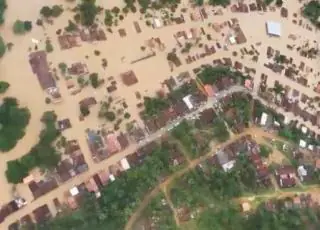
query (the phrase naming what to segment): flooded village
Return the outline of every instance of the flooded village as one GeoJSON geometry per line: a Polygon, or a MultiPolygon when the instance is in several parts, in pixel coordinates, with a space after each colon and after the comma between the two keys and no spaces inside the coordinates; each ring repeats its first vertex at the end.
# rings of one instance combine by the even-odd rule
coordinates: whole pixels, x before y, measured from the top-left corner
{"type": "MultiPolygon", "coordinates": [[[[90,192],[99,198],[101,189],[106,187],[124,173],[132,168],[142,165],[145,159],[158,145],[159,140],[170,147],[170,165],[175,168],[189,161],[171,139],[170,132],[185,120],[199,120],[202,125],[210,125],[218,109],[233,121],[236,113],[228,101],[237,93],[247,93],[277,113],[282,114],[284,124],[292,124],[308,136],[308,140],[300,139],[297,147],[290,150],[292,154],[304,153],[315,168],[320,169],[319,157],[320,147],[308,141],[310,138],[320,141],[320,108],[319,31],[300,13],[305,1],[286,1],[282,7],[270,6],[259,0],[232,1],[227,7],[205,5],[198,7],[188,1],[183,0],[175,10],[164,10],[121,14],[117,19],[111,19],[111,26],[106,26],[105,15],[98,15],[94,26],[87,28],[80,26],[70,32],[66,28],[73,17],[77,2],[47,0],[45,4],[39,0],[30,0],[23,10],[18,0],[9,0],[6,12],[6,23],[0,27],[1,35],[6,42],[13,44],[0,61],[1,80],[10,83],[10,87],[3,97],[17,97],[20,105],[30,110],[31,116],[24,136],[13,149],[0,155],[0,172],[1,195],[0,223],[1,229],[16,229],[17,225],[44,222],[51,219],[64,209],[77,210],[85,193],[90,192]],[[49,170],[35,167],[20,182],[13,185],[6,178],[7,162],[20,159],[41,141],[39,135],[43,130],[42,118],[45,111],[54,111],[56,128],[61,134],[52,144],[61,155],[59,163],[49,170]],[[240,85],[230,76],[223,76],[213,84],[203,82],[197,77],[206,66],[221,66],[230,68],[247,77],[240,85]],[[12,25],[17,18],[33,21],[33,30],[23,35],[13,34],[12,25]],[[44,5],[60,4],[64,12],[57,18],[44,19],[39,12],[44,5]],[[146,116],[146,106],[151,98],[159,98],[160,112],[150,106],[150,116],[146,116]],[[168,104],[161,105],[163,98],[168,99],[168,104]],[[39,18],[43,19],[41,25],[35,24],[39,18]],[[213,104],[219,104],[213,110],[213,104]]],[[[308,179],[306,170],[302,163],[297,165],[285,165],[272,172],[261,159],[257,133],[239,134],[246,129],[240,121],[236,124],[226,121],[228,128],[240,138],[218,150],[206,158],[206,164],[219,166],[226,171],[233,168],[237,154],[241,151],[248,151],[248,157],[255,168],[260,182],[268,187],[273,185],[279,188],[291,188],[308,179]]],[[[269,133],[279,129],[274,114],[263,111],[261,116],[252,118],[254,124],[269,133]]],[[[112,9],[117,6],[121,9],[126,5],[123,1],[102,1],[95,2],[105,9],[112,9]]],[[[201,145],[205,140],[195,133],[193,138],[201,145]]],[[[179,208],[181,221],[185,218],[184,210],[179,208]]],[[[277,146],[277,142],[270,137],[269,142],[277,146]]]]}

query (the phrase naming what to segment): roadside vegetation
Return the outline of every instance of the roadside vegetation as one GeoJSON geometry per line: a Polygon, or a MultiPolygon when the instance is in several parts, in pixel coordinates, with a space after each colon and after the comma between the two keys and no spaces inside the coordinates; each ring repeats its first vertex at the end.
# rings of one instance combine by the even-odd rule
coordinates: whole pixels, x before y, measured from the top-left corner
{"type": "Polygon", "coordinates": [[[34,146],[33,146],[29,152],[19,159],[7,162],[7,166],[6,175],[8,182],[15,184],[23,182],[23,178],[27,176],[29,171],[36,167],[43,169],[52,169],[57,165],[60,160],[60,155],[52,145],[53,143],[60,134],[60,133],[56,128],[56,115],[53,111],[49,111],[44,113],[41,120],[44,124],[44,128],[41,132],[39,136],[39,142],[34,146]]]}
{"type": "MultiPolygon", "coordinates": [[[[14,98],[8,97],[3,99],[3,101],[0,107],[0,151],[5,152],[9,151],[15,147],[18,142],[25,134],[25,129],[29,122],[30,118],[30,111],[26,108],[20,107],[18,101],[14,98]]],[[[1,81],[1,90],[3,94],[9,86],[9,85],[1,81]]]]}
{"type": "Polygon", "coordinates": [[[5,55],[6,49],[7,48],[5,42],[0,34],[0,58],[3,57],[4,53],[5,55]]]}

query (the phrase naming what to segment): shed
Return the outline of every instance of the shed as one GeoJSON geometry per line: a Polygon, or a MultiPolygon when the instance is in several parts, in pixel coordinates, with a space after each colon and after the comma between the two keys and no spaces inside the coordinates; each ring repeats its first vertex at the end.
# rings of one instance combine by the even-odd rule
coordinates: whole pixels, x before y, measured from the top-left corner
{"type": "Polygon", "coordinates": [[[120,75],[122,80],[125,85],[130,86],[137,83],[138,81],[138,80],[135,74],[132,70],[125,72],[120,75]]]}

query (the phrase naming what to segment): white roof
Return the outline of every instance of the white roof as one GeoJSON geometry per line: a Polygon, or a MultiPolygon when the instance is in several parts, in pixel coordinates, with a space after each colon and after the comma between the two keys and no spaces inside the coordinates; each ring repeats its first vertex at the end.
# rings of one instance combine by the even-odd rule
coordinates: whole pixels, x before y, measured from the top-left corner
{"type": "Polygon", "coordinates": [[[299,145],[301,148],[305,148],[307,145],[307,143],[303,140],[301,139],[299,143],[299,145]]]}
{"type": "Polygon", "coordinates": [[[194,107],[191,101],[192,100],[190,100],[192,95],[188,95],[184,97],[183,100],[184,102],[187,106],[189,110],[193,109],[194,107]]]}
{"type": "Polygon", "coordinates": [[[229,39],[230,43],[232,44],[236,44],[236,40],[234,36],[230,36],[229,39]]]}
{"type": "Polygon", "coordinates": [[[307,172],[303,165],[302,165],[298,167],[298,170],[297,170],[300,176],[307,176],[307,172]]]}
{"type": "Polygon", "coordinates": [[[313,151],[314,150],[314,146],[313,145],[309,145],[308,148],[309,150],[313,151]]]}
{"type": "Polygon", "coordinates": [[[267,21],[266,25],[267,27],[267,32],[269,35],[280,36],[281,36],[281,24],[277,22],[271,21],[267,21]]]}
{"type": "Polygon", "coordinates": [[[113,174],[110,174],[109,177],[110,180],[113,181],[115,180],[115,178],[113,174]]]}
{"type": "Polygon", "coordinates": [[[158,18],[154,18],[153,20],[153,24],[155,28],[159,28],[162,27],[162,23],[160,19],[158,18]]]}
{"type": "Polygon", "coordinates": [[[285,116],[284,120],[284,124],[289,124],[290,120],[289,117],[285,116]]]}
{"type": "Polygon", "coordinates": [[[301,129],[304,134],[306,134],[308,130],[307,127],[303,126],[302,125],[301,129]]]}
{"type": "Polygon", "coordinates": [[[79,191],[77,187],[74,187],[69,190],[69,191],[72,196],[75,196],[79,194],[79,191]]]}
{"type": "Polygon", "coordinates": [[[120,162],[123,169],[126,170],[130,169],[130,166],[126,158],[123,158],[120,162]]]}
{"type": "Polygon", "coordinates": [[[267,114],[264,112],[263,111],[261,118],[260,124],[262,125],[266,125],[267,117],[268,119],[268,114],[267,114]]]}

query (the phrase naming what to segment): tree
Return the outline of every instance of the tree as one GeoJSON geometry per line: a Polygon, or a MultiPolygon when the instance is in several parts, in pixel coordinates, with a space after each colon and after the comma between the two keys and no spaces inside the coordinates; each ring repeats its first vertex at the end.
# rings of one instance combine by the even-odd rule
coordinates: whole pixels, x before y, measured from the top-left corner
{"type": "Polygon", "coordinates": [[[303,15],[307,18],[314,24],[319,28],[320,26],[320,24],[318,20],[320,15],[320,5],[319,1],[315,0],[311,0],[313,1],[310,1],[306,4],[305,5],[303,11],[303,15]]]}
{"type": "Polygon", "coordinates": [[[31,31],[32,29],[32,22],[30,21],[24,21],[24,27],[25,31],[31,31]]]}
{"type": "Polygon", "coordinates": [[[230,0],[209,0],[209,4],[214,6],[219,5],[223,6],[224,7],[228,6],[230,4],[230,0]]]}
{"type": "Polygon", "coordinates": [[[110,10],[105,10],[105,16],[104,21],[105,25],[110,26],[114,25],[113,24],[113,15],[112,15],[110,10]]]}
{"type": "Polygon", "coordinates": [[[115,121],[116,117],[115,113],[111,111],[107,111],[104,115],[107,120],[111,122],[115,121]]]}
{"type": "Polygon", "coordinates": [[[282,7],[283,3],[283,0],[276,0],[276,4],[278,7],[282,7]]]}
{"type": "Polygon", "coordinates": [[[124,115],[125,120],[126,119],[129,119],[131,116],[127,111],[124,115]]]}
{"type": "Polygon", "coordinates": [[[45,45],[46,52],[50,53],[53,52],[53,47],[50,40],[47,40],[46,43],[46,47],[45,45]]]}
{"type": "Polygon", "coordinates": [[[119,8],[115,6],[116,7],[113,7],[111,11],[112,11],[112,13],[116,14],[116,15],[120,13],[120,9],[119,8]]]}
{"type": "Polygon", "coordinates": [[[9,83],[4,81],[0,81],[0,94],[2,94],[6,92],[10,86],[10,84],[9,83]]]}
{"type": "Polygon", "coordinates": [[[23,178],[27,176],[28,176],[28,171],[18,160],[14,160],[12,161],[8,161],[7,164],[6,177],[9,183],[17,184],[22,182],[23,178]]]}
{"type": "Polygon", "coordinates": [[[58,64],[58,66],[62,74],[65,74],[67,70],[68,67],[66,63],[62,62],[58,64]]]}
{"type": "Polygon", "coordinates": [[[91,84],[93,88],[98,88],[99,86],[99,78],[97,73],[91,73],[89,77],[90,83],[91,84]]]}
{"type": "Polygon", "coordinates": [[[69,20],[68,19],[68,24],[65,28],[65,31],[70,32],[76,31],[78,28],[78,27],[73,21],[69,20]]]}
{"type": "Polygon", "coordinates": [[[49,6],[45,6],[41,8],[40,13],[42,16],[47,17],[47,18],[52,16],[52,10],[49,6]]]}
{"type": "Polygon", "coordinates": [[[204,4],[204,0],[194,0],[195,5],[198,6],[202,6],[204,4]]]}
{"type": "Polygon", "coordinates": [[[41,122],[43,122],[45,124],[55,123],[57,119],[57,116],[54,111],[47,111],[42,115],[41,122]]]}
{"type": "Polygon", "coordinates": [[[95,4],[95,0],[82,0],[82,1],[79,7],[80,13],[80,20],[82,25],[86,26],[90,26],[94,24],[95,18],[98,13],[98,9],[96,5],[95,4]]]}
{"type": "Polygon", "coordinates": [[[16,20],[13,26],[13,32],[16,34],[21,34],[25,33],[25,29],[24,22],[20,20],[16,20]]]}
{"type": "Polygon", "coordinates": [[[266,145],[262,144],[260,144],[260,155],[263,157],[268,158],[271,153],[272,153],[272,149],[266,145]]]}
{"type": "Polygon", "coordinates": [[[89,115],[90,113],[90,111],[88,107],[86,106],[81,105],[80,107],[80,111],[81,115],[85,117],[89,115]]]}
{"type": "Polygon", "coordinates": [[[4,13],[7,7],[6,0],[0,0],[0,25],[4,23],[4,13]]]}
{"type": "Polygon", "coordinates": [[[4,55],[6,50],[6,46],[4,41],[2,37],[0,35],[0,58],[4,55]]]}
{"type": "Polygon", "coordinates": [[[54,17],[58,17],[62,14],[63,10],[63,8],[58,5],[54,5],[51,9],[51,16],[54,17]]]}
{"type": "Polygon", "coordinates": [[[8,97],[3,99],[3,101],[0,107],[0,122],[1,126],[0,135],[0,151],[6,152],[14,148],[17,143],[25,134],[25,129],[29,122],[30,117],[30,113],[28,109],[19,107],[17,99],[8,97]]]}

